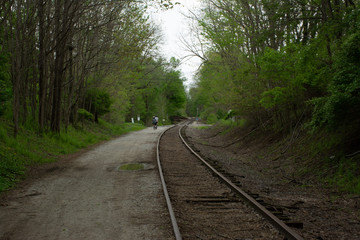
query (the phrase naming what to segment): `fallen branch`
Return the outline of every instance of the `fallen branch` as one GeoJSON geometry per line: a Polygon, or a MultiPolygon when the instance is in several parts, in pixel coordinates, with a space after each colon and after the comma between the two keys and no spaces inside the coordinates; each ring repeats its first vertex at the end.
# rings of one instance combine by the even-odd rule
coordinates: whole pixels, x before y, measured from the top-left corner
{"type": "Polygon", "coordinates": [[[347,158],[351,158],[359,154],[360,154],[360,150],[351,154],[346,155],[345,157],[347,158]]]}

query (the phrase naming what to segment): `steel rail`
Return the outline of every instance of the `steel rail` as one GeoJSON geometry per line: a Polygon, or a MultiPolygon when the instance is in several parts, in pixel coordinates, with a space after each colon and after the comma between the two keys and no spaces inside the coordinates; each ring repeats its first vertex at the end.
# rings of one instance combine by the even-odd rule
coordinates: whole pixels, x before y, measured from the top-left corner
{"type": "Polygon", "coordinates": [[[165,181],[161,165],[160,156],[159,145],[160,147],[160,140],[164,133],[174,127],[174,126],[167,129],[160,134],[158,138],[157,145],[157,161],[159,173],[162,185],[163,190],[165,197],[168,209],[170,216],[171,221],[174,233],[176,240],[182,240],[182,237],[180,233],[179,229],[174,212],[172,206],[165,181]]]}
{"type": "Polygon", "coordinates": [[[303,238],[291,229],[283,222],[268,210],[249,195],[233,183],[227,178],[213,167],[205,160],[199,155],[187,144],[182,135],[181,131],[185,125],[183,125],[179,130],[179,136],[186,147],[202,162],[214,173],[221,179],[233,190],[238,193],[241,197],[243,199],[247,202],[260,214],[264,216],[270,223],[282,233],[290,240],[304,240],[303,238]]]}

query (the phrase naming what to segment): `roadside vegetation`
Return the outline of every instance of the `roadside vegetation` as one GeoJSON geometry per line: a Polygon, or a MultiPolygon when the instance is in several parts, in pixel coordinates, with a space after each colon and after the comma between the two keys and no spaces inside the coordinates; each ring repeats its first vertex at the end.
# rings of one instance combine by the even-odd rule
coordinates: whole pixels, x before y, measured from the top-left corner
{"type": "Polygon", "coordinates": [[[58,135],[51,132],[45,133],[40,136],[37,132],[25,127],[20,128],[16,138],[12,135],[12,122],[1,120],[0,129],[0,192],[11,188],[26,175],[28,168],[34,167],[40,164],[56,161],[60,157],[64,155],[73,153],[79,150],[95,144],[129,132],[144,129],[143,125],[137,123],[111,124],[100,119],[98,124],[90,121],[85,122],[83,126],[76,128],[69,126],[67,130],[62,130],[58,135]]]}
{"type": "Polygon", "coordinates": [[[248,127],[256,129],[258,138],[265,138],[270,134],[277,137],[277,144],[292,145],[294,156],[301,154],[302,163],[306,164],[299,174],[311,174],[318,180],[339,186],[346,191],[359,193],[360,175],[360,93],[360,2],[356,0],[347,0],[259,1],[203,0],[202,15],[193,17],[198,26],[196,38],[199,48],[188,48],[195,56],[200,56],[204,61],[197,75],[196,82],[189,92],[187,111],[188,115],[197,116],[209,123],[214,123],[219,120],[227,125],[228,130],[237,128],[237,122],[245,120],[248,127]]]}
{"type": "Polygon", "coordinates": [[[171,123],[171,116],[185,116],[186,92],[183,84],[185,80],[178,68],[180,61],[174,58],[166,59],[159,54],[158,47],[162,37],[158,27],[148,19],[147,8],[151,5],[163,10],[173,7],[175,3],[168,0],[148,1],[141,2],[132,0],[118,1],[39,0],[29,1],[1,1],[0,6],[0,191],[10,188],[25,174],[28,167],[55,160],[60,156],[124,133],[151,125],[152,116],[157,115],[161,124],[171,123]]]}

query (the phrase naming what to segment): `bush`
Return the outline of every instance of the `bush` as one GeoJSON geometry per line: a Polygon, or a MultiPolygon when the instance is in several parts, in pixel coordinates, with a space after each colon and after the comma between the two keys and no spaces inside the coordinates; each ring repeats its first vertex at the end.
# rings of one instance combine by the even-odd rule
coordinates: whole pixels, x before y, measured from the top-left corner
{"type": "Polygon", "coordinates": [[[217,115],[213,113],[210,113],[207,118],[207,123],[212,124],[217,122],[218,120],[217,115]]]}
{"type": "Polygon", "coordinates": [[[98,122],[98,118],[109,112],[110,112],[110,107],[112,103],[109,93],[104,90],[103,90],[95,88],[87,91],[86,102],[85,104],[86,106],[87,111],[93,114],[95,122],[98,122]]]}
{"type": "Polygon", "coordinates": [[[311,102],[315,105],[312,123],[313,127],[325,126],[330,128],[334,128],[340,124],[350,120],[357,119],[360,117],[360,40],[360,31],[349,36],[343,43],[338,51],[334,55],[334,75],[328,87],[329,96],[327,96],[315,99],[311,102]]]}
{"type": "Polygon", "coordinates": [[[241,119],[234,121],[230,119],[225,119],[227,120],[222,119],[220,120],[218,121],[220,122],[218,122],[220,126],[235,127],[240,127],[240,128],[245,126],[246,122],[246,120],[245,119],[241,119]]]}
{"type": "Polygon", "coordinates": [[[86,110],[84,109],[79,109],[77,113],[78,113],[78,116],[80,121],[87,120],[94,120],[94,118],[93,114],[92,114],[86,110]]]}

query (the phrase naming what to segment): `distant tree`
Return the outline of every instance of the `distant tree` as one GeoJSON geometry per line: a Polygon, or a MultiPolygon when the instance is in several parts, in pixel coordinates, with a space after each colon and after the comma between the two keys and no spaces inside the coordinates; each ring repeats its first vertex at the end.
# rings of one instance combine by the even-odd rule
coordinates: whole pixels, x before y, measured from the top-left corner
{"type": "Polygon", "coordinates": [[[86,110],[92,114],[93,114],[95,122],[98,122],[98,118],[109,112],[112,101],[111,102],[110,95],[104,90],[94,89],[90,89],[87,91],[85,103],[86,109],[86,110]]]}
{"type": "Polygon", "coordinates": [[[170,70],[165,74],[165,78],[164,95],[166,96],[167,102],[167,114],[170,116],[181,116],[184,114],[180,111],[185,109],[186,98],[185,89],[183,84],[183,80],[180,75],[180,71],[170,70]]]}

